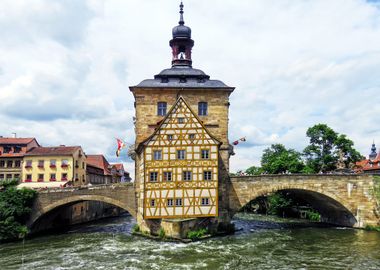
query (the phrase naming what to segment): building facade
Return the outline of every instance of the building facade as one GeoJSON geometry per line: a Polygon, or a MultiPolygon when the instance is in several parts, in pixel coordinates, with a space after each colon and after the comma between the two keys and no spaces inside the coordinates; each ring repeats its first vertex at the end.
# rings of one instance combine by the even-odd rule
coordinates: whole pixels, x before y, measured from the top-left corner
{"type": "Polygon", "coordinates": [[[110,184],[112,181],[112,174],[110,169],[111,165],[109,163],[103,155],[87,155],[86,164],[87,162],[87,170],[86,172],[89,183],[93,185],[106,184],[110,184]]]}
{"type": "Polygon", "coordinates": [[[14,179],[21,180],[22,174],[22,170],[23,158],[26,153],[30,150],[34,148],[39,147],[39,145],[35,138],[8,138],[0,137],[0,181],[14,179]]]}
{"type": "Polygon", "coordinates": [[[373,143],[371,149],[368,159],[363,160],[356,163],[356,172],[370,174],[380,174],[380,153],[377,153],[377,151],[375,143],[373,143]]]}
{"type": "Polygon", "coordinates": [[[173,28],[173,38],[169,43],[172,50],[172,67],[161,72],[152,79],[145,80],[136,86],[129,87],[135,98],[136,163],[135,167],[138,213],[137,217],[139,225],[152,232],[152,228],[157,226],[161,219],[175,219],[211,217],[220,222],[229,222],[227,211],[229,202],[225,199],[228,179],[229,159],[232,149],[228,140],[228,125],[229,97],[234,89],[217,80],[210,80],[210,76],[198,69],[193,69],[191,55],[194,42],[191,38],[191,29],[185,25],[183,18],[183,5],[181,4],[179,25],[173,28]],[[208,151],[208,159],[202,159],[202,150],[208,151]]]}
{"type": "Polygon", "coordinates": [[[37,147],[27,152],[24,157],[24,161],[22,169],[22,173],[23,177],[22,182],[22,186],[34,188],[41,187],[56,187],[68,185],[72,185],[77,186],[86,185],[88,182],[86,178],[86,158],[85,154],[80,146],[60,146],[56,147],[37,147]]]}

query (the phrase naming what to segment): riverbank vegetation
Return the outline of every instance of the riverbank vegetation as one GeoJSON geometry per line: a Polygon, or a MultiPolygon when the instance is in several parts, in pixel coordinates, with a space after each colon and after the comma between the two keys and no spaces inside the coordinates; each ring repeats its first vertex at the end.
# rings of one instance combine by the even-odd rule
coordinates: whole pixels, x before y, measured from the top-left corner
{"type": "Polygon", "coordinates": [[[261,159],[261,166],[252,166],[245,170],[237,172],[237,175],[245,174],[248,175],[275,174],[302,173],[306,174],[323,173],[328,173],[340,169],[346,170],[350,171],[354,166],[356,162],[362,160],[363,156],[354,148],[354,143],[346,135],[338,133],[325,124],[317,124],[307,130],[306,135],[309,139],[309,143],[301,153],[297,151],[280,144],[273,144],[264,150],[261,159]]]}
{"type": "Polygon", "coordinates": [[[319,222],[321,219],[321,215],[314,209],[304,201],[299,199],[293,198],[286,193],[282,192],[278,192],[267,196],[263,196],[256,199],[247,204],[242,210],[244,212],[276,216],[284,218],[301,218],[309,220],[315,222],[319,222]]]}
{"type": "Polygon", "coordinates": [[[31,211],[31,209],[36,193],[34,190],[24,188],[22,189],[17,189],[16,186],[19,182],[11,180],[12,181],[4,181],[0,183],[0,242],[4,242],[19,239],[24,237],[28,232],[26,225],[25,225],[31,211]]]}

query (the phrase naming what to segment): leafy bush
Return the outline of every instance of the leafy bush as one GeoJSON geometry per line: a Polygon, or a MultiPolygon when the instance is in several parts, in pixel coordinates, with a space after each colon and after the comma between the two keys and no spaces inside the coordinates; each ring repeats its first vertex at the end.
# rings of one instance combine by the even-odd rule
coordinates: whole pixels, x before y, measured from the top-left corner
{"type": "Polygon", "coordinates": [[[314,211],[308,210],[306,213],[306,217],[308,220],[315,221],[319,222],[321,218],[321,215],[318,213],[314,211]]]}
{"type": "Polygon", "coordinates": [[[132,232],[135,233],[141,232],[140,231],[140,229],[138,224],[135,224],[132,228],[132,232]]]}
{"type": "Polygon", "coordinates": [[[268,196],[268,203],[269,205],[268,210],[268,214],[272,214],[279,215],[281,216],[284,211],[292,206],[293,203],[291,199],[287,198],[283,195],[279,193],[275,193],[275,194],[268,196]]]}
{"type": "Polygon", "coordinates": [[[164,229],[162,228],[160,228],[159,233],[159,237],[163,239],[164,237],[165,239],[166,234],[164,229]]]}
{"type": "Polygon", "coordinates": [[[0,193],[0,242],[5,241],[11,240],[19,238],[23,238],[28,232],[27,228],[25,224],[29,216],[34,199],[36,195],[36,191],[29,189],[24,188],[22,189],[17,189],[14,181],[10,181],[1,183],[3,189],[0,193]]]}
{"type": "Polygon", "coordinates": [[[194,240],[198,239],[202,237],[207,233],[207,229],[203,228],[201,228],[201,229],[193,231],[189,231],[187,234],[187,238],[194,240]]]}
{"type": "Polygon", "coordinates": [[[372,231],[376,231],[380,232],[380,226],[374,226],[368,225],[364,228],[367,230],[372,231]]]}

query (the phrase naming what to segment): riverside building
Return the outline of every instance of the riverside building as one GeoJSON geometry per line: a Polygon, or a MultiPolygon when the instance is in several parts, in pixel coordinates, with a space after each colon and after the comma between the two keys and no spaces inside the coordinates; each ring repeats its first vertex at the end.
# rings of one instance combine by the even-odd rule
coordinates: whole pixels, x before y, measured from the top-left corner
{"type": "Polygon", "coordinates": [[[228,204],[226,189],[228,180],[229,160],[232,150],[228,140],[228,125],[229,97],[235,88],[229,86],[218,80],[211,80],[209,75],[198,69],[192,68],[192,50],[194,43],[191,37],[191,28],[185,25],[183,14],[183,6],[181,2],[179,25],[174,27],[172,31],[173,38],[169,42],[172,52],[172,67],[162,71],[152,79],[148,79],[135,86],[129,87],[135,98],[136,162],[135,166],[137,201],[138,210],[137,220],[141,230],[155,234],[159,228],[163,228],[168,236],[183,237],[187,230],[181,228],[194,229],[199,227],[214,226],[223,223],[229,223],[228,204]]]}
{"type": "Polygon", "coordinates": [[[18,138],[0,137],[0,181],[14,179],[21,180],[22,174],[22,170],[23,158],[26,153],[31,149],[40,146],[35,138],[18,138]]]}

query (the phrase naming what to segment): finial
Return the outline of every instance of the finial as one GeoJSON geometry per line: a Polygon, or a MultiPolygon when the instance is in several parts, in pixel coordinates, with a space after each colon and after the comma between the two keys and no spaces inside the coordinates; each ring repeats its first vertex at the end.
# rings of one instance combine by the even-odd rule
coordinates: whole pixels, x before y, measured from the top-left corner
{"type": "Polygon", "coordinates": [[[181,0],[180,9],[180,13],[179,11],[180,15],[180,19],[179,23],[180,25],[184,25],[185,21],[184,23],[183,12],[184,14],[183,8],[184,6],[182,1],[181,0]]]}

